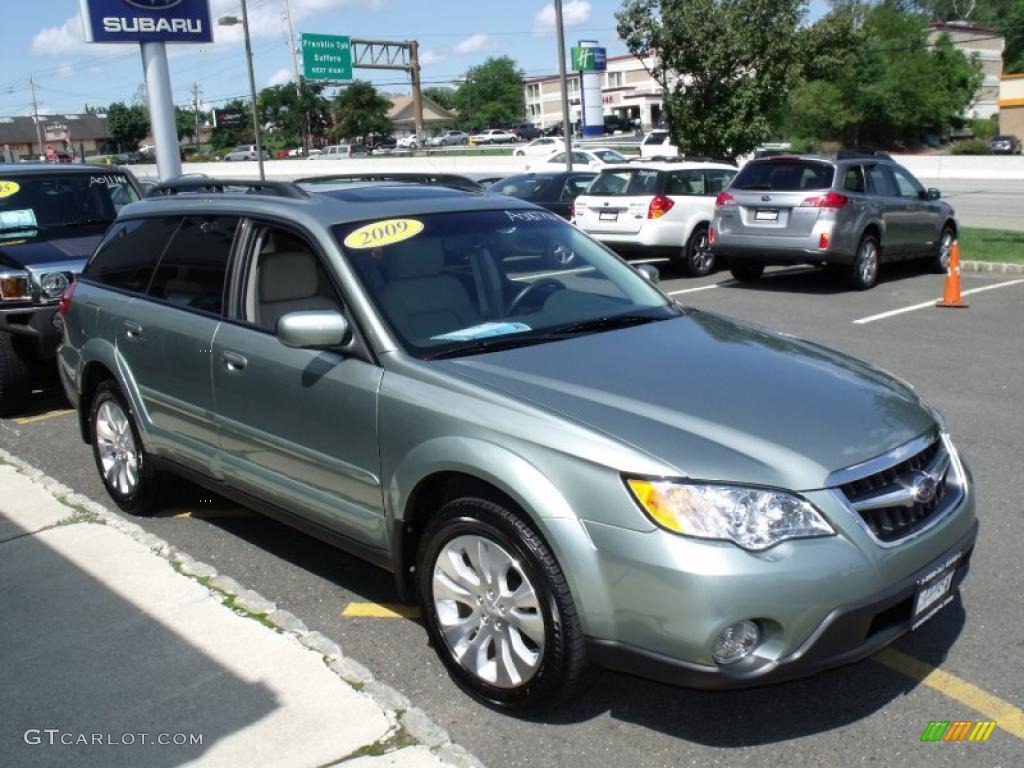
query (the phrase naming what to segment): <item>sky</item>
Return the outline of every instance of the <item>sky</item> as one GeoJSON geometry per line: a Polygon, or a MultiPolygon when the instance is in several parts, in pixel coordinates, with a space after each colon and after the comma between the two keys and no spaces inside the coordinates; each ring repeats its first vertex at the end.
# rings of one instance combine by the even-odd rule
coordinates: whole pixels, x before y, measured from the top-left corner
{"type": "MultiPolygon", "coordinates": [[[[529,76],[544,75],[558,71],[553,6],[549,0],[288,0],[296,36],[301,32],[346,35],[363,38],[419,41],[423,86],[449,85],[468,69],[491,56],[510,55],[529,76]]],[[[0,34],[5,66],[0,71],[0,115],[31,115],[30,74],[34,80],[41,114],[80,113],[86,105],[105,106],[115,101],[130,101],[144,81],[138,44],[85,44],[76,0],[45,0],[41,2],[17,1],[17,15],[6,13],[0,34]]],[[[169,45],[170,72],[175,104],[191,105],[193,83],[198,83],[204,107],[215,107],[232,98],[249,96],[241,27],[215,27],[213,45],[169,45]]],[[[285,0],[248,0],[257,88],[287,82],[294,77],[283,13],[285,0]]],[[[567,46],[579,39],[598,39],[614,55],[628,52],[616,36],[614,15],[622,0],[563,0],[567,46]]],[[[356,70],[354,75],[392,93],[410,92],[404,73],[356,70]]],[[[213,16],[240,15],[240,0],[211,0],[213,16]]],[[[822,13],[823,0],[811,2],[812,17],[822,13]]]]}

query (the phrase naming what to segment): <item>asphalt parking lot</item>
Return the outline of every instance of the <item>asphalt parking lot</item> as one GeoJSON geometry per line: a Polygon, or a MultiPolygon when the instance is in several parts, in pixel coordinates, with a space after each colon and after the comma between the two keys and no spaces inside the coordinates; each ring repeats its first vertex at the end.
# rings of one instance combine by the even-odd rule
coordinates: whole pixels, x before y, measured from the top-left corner
{"type": "MultiPolygon", "coordinates": [[[[847,292],[831,272],[810,268],[770,270],[757,285],[739,285],[724,272],[694,281],[665,272],[662,287],[683,304],[742,318],[838,348],[905,378],[944,413],[951,432],[973,468],[978,490],[981,533],[961,597],[915,632],[872,659],[805,680],[752,690],[724,693],[692,692],[618,674],[603,673],[582,697],[542,720],[516,720],[490,711],[467,698],[448,679],[414,616],[396,605],[390,576],[308,537],[186,485],[157,517],[137,521],[167,541],[259,592],[342,644],[346,652],[403,692],[489,766],[862,765],[1019,766],[1024,749],[1024,626],[1021,615],[1024,573],[1019,547],[1022,508],[1014,488],[1024,461],[1024,280],[1010,275],[964,274],[967,309],[937,309],[927,304],[942,295],[943,278],[906,268],[884,269],[879,286],[866,293],[847,292]],[[986,743],[921,743],[922,732],[932,720],[996,721],[999,725],[986,743]]],[[[38,392],[30,411],[0,422],[0,446],[98,501],[109,503],[67,404],[52,383],[38,392]]]]}

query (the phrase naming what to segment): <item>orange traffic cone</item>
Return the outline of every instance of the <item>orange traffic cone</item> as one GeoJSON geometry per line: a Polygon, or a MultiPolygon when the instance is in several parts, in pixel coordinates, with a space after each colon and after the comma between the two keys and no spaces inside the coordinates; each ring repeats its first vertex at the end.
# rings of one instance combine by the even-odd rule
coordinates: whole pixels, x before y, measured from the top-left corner
{"type": "Polygon", "coordinates": [[[959,242],[955,240],[952,245],[943,300],[936,303],[937,307],[966,308],[970,305],[963,302],[961,296],[960,265],[960,249],[959,242]]]}

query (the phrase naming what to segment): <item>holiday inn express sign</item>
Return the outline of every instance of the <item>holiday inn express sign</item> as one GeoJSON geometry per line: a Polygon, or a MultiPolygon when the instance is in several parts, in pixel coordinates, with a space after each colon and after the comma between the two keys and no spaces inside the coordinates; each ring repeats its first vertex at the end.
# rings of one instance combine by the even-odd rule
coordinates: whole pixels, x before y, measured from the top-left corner
{"type": "Polygon", "coordinates": [[[116,43],[141,42],[184,42],[193,43],[212,42],[213,38],[209,0],[80,0],[86,38],[90,42],[116,43]]]}

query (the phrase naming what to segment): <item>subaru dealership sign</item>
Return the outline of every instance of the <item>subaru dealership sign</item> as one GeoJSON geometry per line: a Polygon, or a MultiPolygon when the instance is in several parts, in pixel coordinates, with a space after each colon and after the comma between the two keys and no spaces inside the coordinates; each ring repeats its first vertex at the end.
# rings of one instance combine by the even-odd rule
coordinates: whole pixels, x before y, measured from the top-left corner
{"type": "Polygon", "coordinates": [[[80,0],[86,38],[90,42],[114,43],[143,42],[180,42],[195,43],[212,42],[213,35],[209,0],[80,0]]]}

